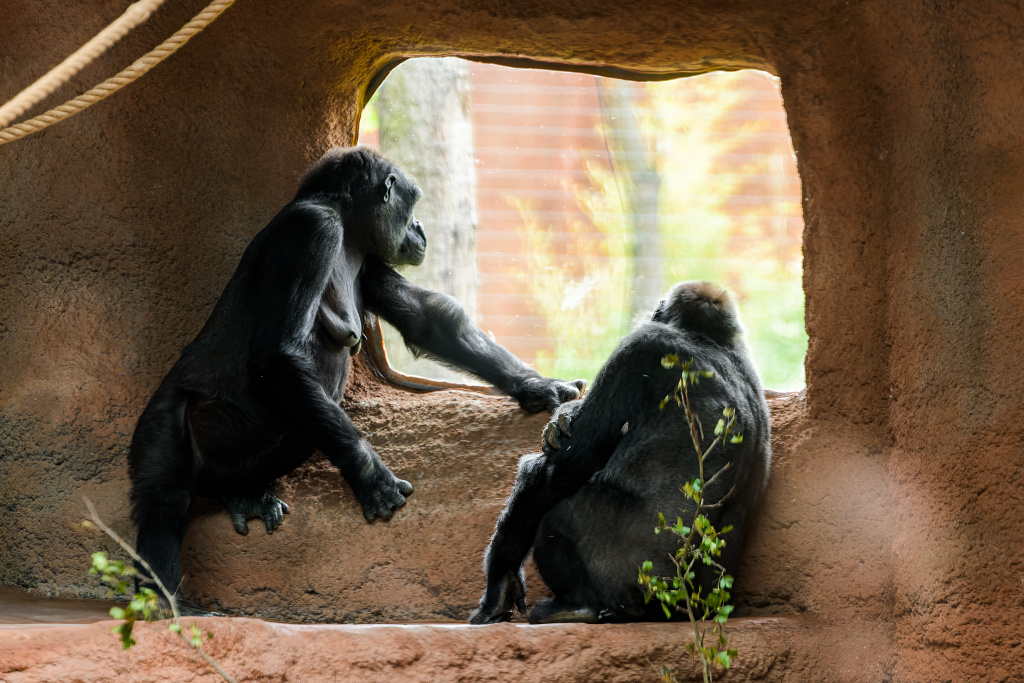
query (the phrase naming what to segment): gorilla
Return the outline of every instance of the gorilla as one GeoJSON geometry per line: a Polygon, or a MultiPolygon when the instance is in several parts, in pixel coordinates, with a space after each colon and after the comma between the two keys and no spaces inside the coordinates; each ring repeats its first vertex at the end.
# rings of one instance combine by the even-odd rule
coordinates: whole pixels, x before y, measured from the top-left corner
{"type": "MultiPolygon", "coordinates": [[[[714,427],[726,408],[736,408],[736,431],[744,436],[740,444],[720,444],[705,461],[706,479],[732,463],[706,490],[708,504],[722,503],[705,512],[716,529],[733,524],[719,562],[730,572],[736,567],[749,513],[759,501],[766,487],[771,459],[769,413],[757,372],[746,348],[736,306],[725,289],[708,282],[687,282],[674,285],[650,318],[625,337],[601,369],[585,397],[561,406],[543,431],[543,452],[522,457],[514,487],[485,554],[486,590],[470,623],[481,624],[510,620],[514,608],[525,614],[525,588],[521,564],[532,547],[536,567],[555,598],[538,602],[528,617],[531,623],[620,621],[665,618],[657,600],[647,604],[637,579],[639,566],[646,560],[653,561],[656,575],[675,575],[670,557],[681,544],[676,534],[654,534],[659,512],[692,520],[694,502],[682,493],[681,486],[698,475],[698,464],[685,414],[673,403],[658,407],[679,381],[680,370],[663,368],[661,361],[668,354],[695,361],[692,369],[714,371],[714,376],[688,388],[690,399],[701,425],[714,427]]],[[[712,577],[708,570],[694,580],[709,594],[712,577]]]]}
{"type": "Polygon", "coordinates": [[[473,325],[461,306],[449,296],[418,287],[400,276],[393,267],[423,263],[427,237],[412,209],[423,193],[400,169],[370,148],[334,148],[309,170],[295,196],[251,241],[206,323],[167,374],[139,418],[129,449],[132,515],[138,529],[137,551],[171,592],[178,588],[182,541],[198,495],[224,499],[237,533],[247,534],[247,519],[261,518],[269,534],[280,524],[289,507],[275,496],[274,481],[298,467],[319,449],[352,488],[367,521],[390,518],[414,488],[390,472],[338,403],[345,389],[352,356],[360,350],[364,317],[371,312],[396,326],[413,352],[425,354],[477,376],[512,397],[527,411],[551,410],[581,394],[585,382],[566,383],[542,377],[473,325]]]}

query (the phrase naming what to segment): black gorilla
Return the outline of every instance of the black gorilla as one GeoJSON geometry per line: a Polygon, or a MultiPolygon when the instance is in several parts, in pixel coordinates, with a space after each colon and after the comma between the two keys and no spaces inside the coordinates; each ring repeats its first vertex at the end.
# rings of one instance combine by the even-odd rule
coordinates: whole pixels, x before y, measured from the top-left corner
{"type": "MultiPolygon", "coordinates": [[[[669,558],[681,541],[675,534],[654,534],[660,511],[668,518],[692,519],[693,502],[680,491],[681,485],[697,476],[698,466],[684,413],[671,402],[661,411],[658,406],[677,384],[681,371],[662,367],[661,361],[668,353],[695,362],[692,368],[716,373],[689,389],[692,405],[704,427],[716,425],[725,407],[735,408],[742,444],[718,446],[704,463],[708,479],[730,461],[733,466],[706,490],[708,504],[720,500],[735,486],[722,505],[706,512],[714,527],[735,526],[718,561],[729,570],[735,569],[749,513],[761,497],[767,482],[771,457],[769,413],[760,382],[745,345],[736,307],[724,288],[705,282],[676,284],[648,321],[640,325],[619,344],[583,398],[563,405],[544,430],[544,453],[522,457],[516,482],[485,556],[486,590],[470,622],[480,624],[510,619],[513,607],[526,611],[522,564],[531,547],[538,570],[556,597],[538,603],[528,618],[533,622],[655,619],[662,612],[656,601],[646,606],[637,580],[639,564],[651,559],[659,576],[675,574],[669,558]]],[[[704,595],[710,590],[710,575],[703,576],[704,595]]]]}
{"type": "Polygon", "coordinates": [[[289,508],[274,495],[274,479],[294,470],[318,449],[328,457],[352,488],[367,520],[387,519],[404,504],[413,487],[392,474],[338,404],[347,382],[351,356],[359,351],[365,311],[392,322],[412,349],[470,372],[517,399],[524,409],[536,412],[578,397],[584,385],[543,378],[474,326],[454,298],[412,285],[391,267],[421,264],[425,256],[426,236],[412,209],[423,193],[398,168],[370,148],[336,149],[329,151],[308,173],[293,200],[252,240],[203,329],[170,370],[140,417],[130,447],[131,500],[138,531],[137,550],[172,592],[179,583],[181,544],[197,495],[224,497],[237,532],[247,534],[247,518],[263,518],[268,532],[276,528],[289,508]]]}

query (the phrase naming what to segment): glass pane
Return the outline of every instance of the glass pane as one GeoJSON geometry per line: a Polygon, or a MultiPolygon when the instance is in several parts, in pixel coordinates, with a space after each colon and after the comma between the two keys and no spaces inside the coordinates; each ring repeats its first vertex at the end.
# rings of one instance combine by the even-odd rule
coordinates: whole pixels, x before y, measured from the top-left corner
{"type": "MultiPolygon", "coordinates": [[[[426,193],[416,211],[428,234],[428,261],[403,273],[421,285],[455,295],[482,329],[543,374],[567,379],[592,377],[636,319],[653,309],[663,292],[679,280],[708,279],[723,283],[737,295],[750,346],[767,387],[785,391],[803,386],[803,361],[807,345],[803,316],[800,184],[777,79],[757,71],[721,72],[660,83],[639,83],[564,72],[508,68],[449,58],[409,60],[392,72],[364,110],[359,142],[377,147],[415,177],[426,193]]],[[[409,354],[396,331],[387,328],[384,338],[393,367],[404,373],[467,382],[466,376],[409,354]]]]}

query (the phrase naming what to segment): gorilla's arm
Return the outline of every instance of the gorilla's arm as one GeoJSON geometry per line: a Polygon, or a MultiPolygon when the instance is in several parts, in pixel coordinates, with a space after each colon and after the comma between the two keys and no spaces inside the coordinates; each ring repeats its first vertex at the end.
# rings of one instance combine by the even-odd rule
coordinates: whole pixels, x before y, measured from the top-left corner
{"type": "Polygon", "coordinates": [[[660,350],[649,345],[626,343],[620,346],[601,370],[592,388],[583,399],[562,405],[544,431],[544,453],[525,456],[521,459],[514,489],[500,517],[485,556],[486,590],[479,607],[470,619],[473,624],[489,623],[508,619],[515,604],[523,611],[525,591],[521,567],[533,543],[542,519],[558,502],[576,493],[593,475],[604,467],[622,439],[629,437],[623,428],[649,405],[651,398],[665,387],[665,374],[656,372],[661,356],[660,350]]]}
{"type": "Polygon", "coordinates": [[[319,382],[314,362],[306,349],[322,296],[342,250],[342,227],[333,211],[312,204],[283,211],[271,224],[261,240],[252,243],[252,276],[257,293],[256,320],[249,347],[249,374],[253,390],[274,412],[281,421],[305,433],[339,470],[361,504],[365,518],[389,517],[392,510],[405,503],[403,495],[412,492],[411,484],[395,478],[339,405],[328,396],[319,382]]]}
{"type": "Polygon", "coordinates": [[[563,402],[577,398],[585,385],[583,379],[570,383],[544,378],[475,326],[459,303],[453,297],[414,285],[378,259],[369,256],[364,263],[361,284],[366,308],[396,327],[410,348],[475,375],[516,399],[522,408],[531,412],[554,409],[563,402]]]}

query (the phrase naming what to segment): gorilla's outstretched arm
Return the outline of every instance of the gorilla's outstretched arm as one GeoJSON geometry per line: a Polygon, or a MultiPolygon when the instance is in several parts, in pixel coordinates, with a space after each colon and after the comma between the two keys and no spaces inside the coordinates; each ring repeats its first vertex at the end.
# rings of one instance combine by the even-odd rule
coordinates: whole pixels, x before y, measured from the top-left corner
{"type": "Polygon", "coordinates": [[[364,263],[361,280],[365,306],[398,329],[412,351],[428,355],[456,368],[464,370],[493,385],[517,400],[522,408],[530,412],[551,411],[563,403],[578,397],[586,383],[580,380],[570,383],[542,377],[473,324],[460,304],[451,296],[422,288],[408,281],[386,264],[369,256],[364,263]]]}

